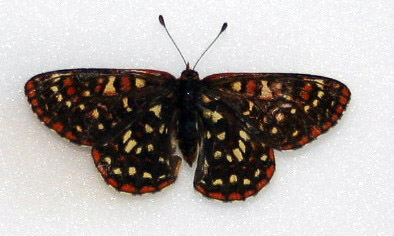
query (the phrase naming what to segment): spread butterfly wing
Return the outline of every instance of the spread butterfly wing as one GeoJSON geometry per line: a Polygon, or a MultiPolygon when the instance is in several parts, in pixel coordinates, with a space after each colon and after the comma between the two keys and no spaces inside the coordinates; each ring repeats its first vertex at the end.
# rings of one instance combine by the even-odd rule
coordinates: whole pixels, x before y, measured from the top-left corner
{"type": "Polygon", "coordinates": [[[350,99],[350,90],[342,83],[333,79],[319,76],[299,74],[239,73],[229,73],[227,74],[217,74],[206,77],[203,81],[208,89],[207,94],[213,99],[220,99],[229,106],[231,106],[234,113],[238,118],[244,122],[245,127],[248,131],[257,135],[264,143],[270,147],[284,150],[297,148],[302,146],[311,141],[337,123],[344,111],[350,99]]]}
{"type": "Polygon", "coordinates": [[[175,155],[175,129],[174,124],[175,114],[172,93],[161,97],[142,109],[145,111],[139,113],[119,132],[114,133],[104,144],[93,147],[92,153],[96,166],[106,182],[118,190],[135,194],[139,194],[158,191],[174,182],[177,176],[181,158],[175,155]]]}
{"type": "Polygon", "coordinates": [[[90,145],[94,145],[99,142],[101,138],[106,136],[109,130],[123,126],[124,121],[135,115],[146,102],[147,97],[151,98],[159,95],[158,90],[172,86],[168,85],[176,78],[166,72],[147,70],[98,69],[74,69],[49,72],[37,75],[30,79],[25,86],[25,92],[31,105],[33,110],[44,124],[55,131],[60,135],[78,144],[90,145]]]}
{"type": "Polygon", "coordinates": [[[26,83],[25,88],[26,94],[33,110],[44,123],[59,134],[75,143],[93,146],[92,155],[97,168],[107,183],[119,190],[137,194],[158,191],[175,181],[181,159],[174,155],[174,146],[171,141],[175,129],[172,125],[175,113],[175,100],[173,84],[176,78],[165,72],[146,70],[88,69],[78,69],[49,72],[35,76],[26,83]]]}
{"type": "Polygon", "coordinates": [[[203,94],[199,106],[201,117],[200,125],[204,133],[202,135],[203,139],[195,175],[194,185],[197,190],[208,197],[225,201],[242,200],[255,194],[267,184],[272,176],[275,169],[274,153],[272,149],[261,142],[257,136],[246,129],[233,111],[231,107],[223,104],[221,100],[216,100],[203,94]]]}

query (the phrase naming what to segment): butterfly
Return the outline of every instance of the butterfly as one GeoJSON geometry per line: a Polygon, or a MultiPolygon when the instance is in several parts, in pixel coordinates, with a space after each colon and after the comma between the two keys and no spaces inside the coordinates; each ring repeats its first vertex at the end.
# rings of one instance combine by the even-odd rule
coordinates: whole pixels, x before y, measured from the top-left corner
{"type": "MultiPolygon", "coordinates": [[[[275,170],[274,149],[286,150],[299,148],[315,139],[336,124],[341,117],[350,99],[351,93],[347,86],[336,80],[320,76],[303,74],[269,73],[225,73],[210,75],[200,80],[198,73],[185,62],[186,68],[178,79],[166,72],[154,70],[138,69],[75,69],[46,72],[32,77],[25,85],[25,92],[34,112],[45,125],[73,143],[92,147],[92,154],[95,165],[106,182],[117,190],[134,194],[140,194],[156,192],[172,184],[176,180],[182,159],[177,153],[178,146],[184,160],[190,165],[197,163],[194,181],[194,189],[208,197],[224,201],[243,200],[255,194],[269,182],[275,170]]],[[[218,35],[200,58],[227,27],[226,22],[218,35]]],[[[164,19],[160,15],[159,20],[174,43],[164,23],[164,19]]]]}

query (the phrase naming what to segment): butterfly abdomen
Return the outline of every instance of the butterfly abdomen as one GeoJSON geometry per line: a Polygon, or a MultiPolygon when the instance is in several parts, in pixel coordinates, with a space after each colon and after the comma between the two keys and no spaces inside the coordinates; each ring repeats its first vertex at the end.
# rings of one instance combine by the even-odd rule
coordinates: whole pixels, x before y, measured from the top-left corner
{"type": "Polygon", "coordinates": [[[185,70],[177,81],[178,97],[178,101],[177,103],[179,115],[178,118],[178,131],[177,136],[180,150],[181,150],[185,160],[190,166],[195,161],[197,154],[197,148],[199,144],[201,138],[198,129],[198,110],[196,106],[197,101],[200,88],[200,83],[199,78],[197,72],[190,70],[185,70]]]}

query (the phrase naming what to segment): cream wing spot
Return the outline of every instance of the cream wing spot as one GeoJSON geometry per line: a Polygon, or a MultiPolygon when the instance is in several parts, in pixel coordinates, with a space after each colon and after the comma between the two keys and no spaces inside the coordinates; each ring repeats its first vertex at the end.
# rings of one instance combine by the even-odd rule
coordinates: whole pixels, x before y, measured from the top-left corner
{"type": "Polygon", "coordinates": [[[245,153],[246,149],[246,147],[243,141],[242,140],[238,140],[239,146],[242,152],[245,153]]]}
{"type": "Polygon", "coordinates": [[[136,174],[136,172],[137,172],[135,167],[129,167],[128,172],[129,175],[132,176],[136,174]]]}
{"type": "Polygon", "coordinates": [[[101,122],[99,125],[98,123],[98,128],[99,130],[103,130],[104,128],[104,126],[101,122]]]}
{"type": "Polygon", "coordinates": [[[153,132],[153,128],[148,124],[145,124],[145,131],[148,133],[152,133],[153,132]]]}
{"type": "Polygon", "coordinates": [[[250,185],[251,181],[250,180],[245,178],[243,181],[243,184],[246,185],[250,185]]]}
{"type": "Polygon", "coordinates": [[[224,117],[219,113],[216,111],[215,110],[212,114],[212,120],[215,124],[216,123],[221,119],[224,117]]]}
{"type": "Polygon", "coordinates": [[[152,174],[148,172],[144,172],[143,174],[143,178],[152,179],[152,174]]]}
{"type": "Polygon", "coordinates": [[[59,95],[56,95],[57,101],[60,102],[63,100],[63,96],[61,94],[57,94],[59,95]]]}
{"type": "Polygon", "coordinates": [[[226,134],[227,133],[223,132],[219,134],[218,133],[217,138],[220,140],[224,140],[226,136],[226,134]]]}
{"type": "Polygon", "coordinates": [[[154,150],[154,148],[153,144],[148,144],[147,147],[148,152],[150,152],[154,150]]]}
{"type": "Polygon", "coordinates": [[[58,92],[59,90],[57,86],[52,86],[50,89],[54,92],[58,92]]]}
{"type": "Polygon", "coordinates": [[[137,77],[135,81],[135,85],[137,88],[141,88],[145,87],[145,83],[146,83],[144,79],[138,78],[137,77]]]}
{"type": "Polygon", "coordinates": [[[223,185],[223,183],[222,179],[216,179],[211,183],[214,185],[223,185]]]}
{"type": "Polygon", "coordinates": [[[129,152],[134,148],[137,143],[135,140],[129,140],[125,148],[125,152],[127,153],[131,153],[129,152]]]}
{"type": "Polygon", "coordinates": [[[250,140],[250,136],[243,130],[239,131],[239,133],[240,137],[246,141],[250,140]]]}
{"type": "Polygon", "coordinates": [[[110,157],[106,157],[102,160],[109,165],[110,165],[112,161],[110,157]]]}
{"type": "Polygon", "coordinates": [[[230,183],[234,184],[235,183],[239,180],[238,179],[237,175],[233,174],[234,175],[231,175],[229,179],[230,183]]]}
{"type": "Polygon", "coordinates": [[[222,156],[222,152],[218,151],[217,150],[214,154],[215,159],[216,158],[220,158],[222,156]]]}
{"type": "Polygon", "coordinates": [[[241,162],[243,160],[243,156],[239,148],[235,148],[237,149],[233,149],[233,153],[236,158],[238,161],[239,162],[241,162]]]}
{"type": "Polygon", "coordinates": [[[160,118],[162,106],[161,104],[157,105],[156,105],[149,109],[149,111],[153,112],[154,113],[156,117],[160,118]]]}
{"type": "Polygon", "coordinates": [[[131,137],[132,133],[132,132],[133,131],[129,130],[124,134],[123,139],[123,143],[127,143],[125,142],[131,137]]]}
{"type": "Polygon", "coordinates": [[[239,92],[240,91],[242,86],[241,82],[233,82],[231,86],[233,91],[239,92]]]}
{"type": "Polygon", "coordinates": [[[122,174],[122,172],[120,168],[115,168],[113,171],[114,174],[118,175],[122,174]]]}
{"type": "Polygon", "coordinates": [[[96,119],[99,117],[99,111],[96,109],[94,109],[91,113],[92,117],[96,119]]]}
{"type": "Polygon", "coordinates": [[[140,148],[139,146],[136,150],[136,154],[140,154],[142,150],[141,146],[140,148]]]}
{"type": "Polygon", "coordinates": [[[116,88],[114,86],[114,82],[116,77],[114,76],[109,76],[108,81],[104,89],[103,94],[109,96],[117,95],[116,94],[116,88]]]}

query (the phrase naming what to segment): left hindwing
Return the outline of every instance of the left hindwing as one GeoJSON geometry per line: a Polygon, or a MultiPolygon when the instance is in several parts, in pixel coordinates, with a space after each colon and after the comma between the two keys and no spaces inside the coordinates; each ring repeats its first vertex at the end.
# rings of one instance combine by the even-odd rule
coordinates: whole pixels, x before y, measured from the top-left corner
{"type": "Polygon", "coordinates": [[[242,121],[245,129],[255,134],[268,146],[277,149],[292,149],[300,147],[311,141],[334,125],[341,117],[350,99],[350,90],[342,83],[333,79],[314,75],[296,74],[246,73],[228,73],[212,75],[203,79],[206,96],[213,100],[220,100],[224,106],[231,107],[232,112],[242,121]]]}

